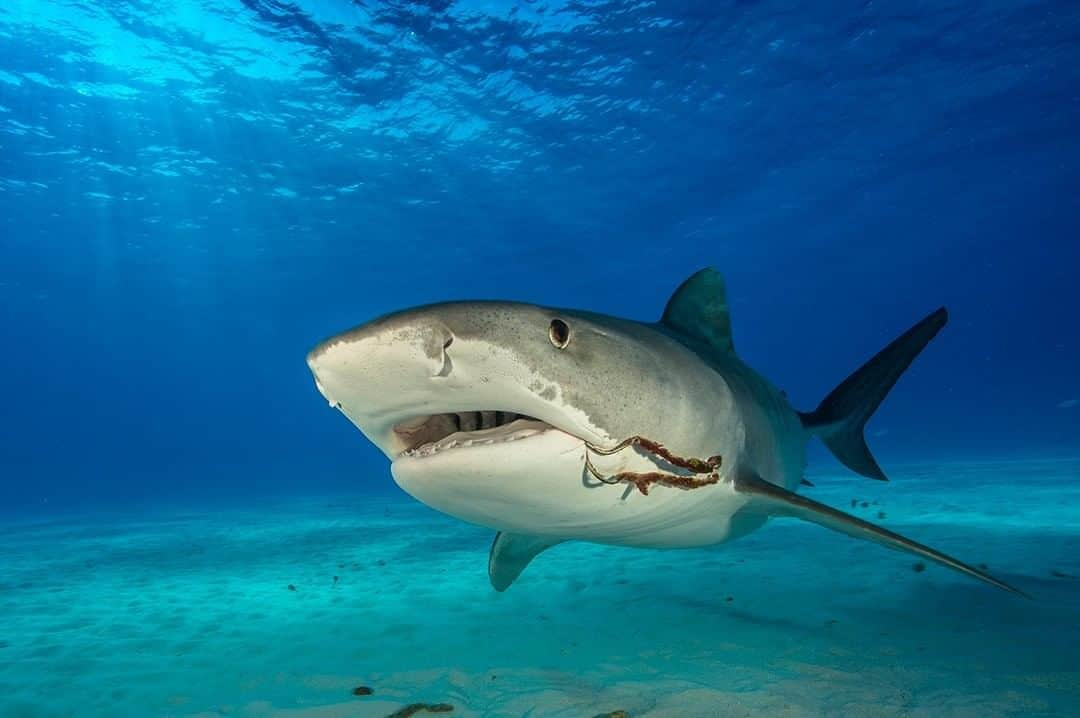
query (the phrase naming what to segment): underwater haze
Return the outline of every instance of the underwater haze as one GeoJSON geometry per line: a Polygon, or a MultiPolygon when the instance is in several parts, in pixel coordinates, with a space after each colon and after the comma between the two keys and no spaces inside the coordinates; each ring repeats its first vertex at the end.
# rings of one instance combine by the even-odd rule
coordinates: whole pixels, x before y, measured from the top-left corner
{"type": "Polygon", "coordinates": [[[446,704],[452,716],[684,718],[734,716],[1077,716],[1080,704],[1080,2],[1060,1],[837,2],[510,0],[15,0],[0,7],[0,717],[219,716],[294,718],[384,718],[415,704],[446,704]],[[808,412],[855,368],[927,313],[945,305],[951,320],[899,382],[867,427],[868,442],[891,481],[868,482],[811,442],[806,495],[988,569],[1033,597],[1030,601],[806,523],[777,521],[730,545],[665,552],[570,542],[541,556],[507,593],[493,592],[486,571],[492,532],[422,506],[395,485],[387,459],[319,394],[304,357],[321,340],[396,309],[457,299],[515,300],[656,322],[678,284],[704,266],[724,275],[737,354],[808,412]]]}

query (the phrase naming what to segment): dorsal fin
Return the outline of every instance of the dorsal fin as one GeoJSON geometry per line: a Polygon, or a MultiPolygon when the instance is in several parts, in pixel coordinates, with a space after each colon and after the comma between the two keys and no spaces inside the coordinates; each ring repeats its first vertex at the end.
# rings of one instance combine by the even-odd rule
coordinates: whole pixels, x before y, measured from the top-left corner
{"type": "Polygon", "coordinates": [[[665,309],[661,322],[680,333],[703,342],[719,352],[734,353],[729,311],[724,282],[720,274],[714,268],[704,268],[690,277],[674,292],[665,309]]]}

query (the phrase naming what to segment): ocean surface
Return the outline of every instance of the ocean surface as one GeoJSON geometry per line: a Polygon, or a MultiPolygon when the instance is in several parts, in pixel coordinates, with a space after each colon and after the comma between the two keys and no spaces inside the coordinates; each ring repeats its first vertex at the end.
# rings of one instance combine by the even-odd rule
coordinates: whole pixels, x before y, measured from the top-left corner
{"type": "Polygon", "coordinates": [[[17,0],[0,4],[0,718],[116,717],[385,718],[421,702],[453,716],[505,718],[945,717],[1080,716],[1080,3],[1063,1],[836,2],[501,0],[17,0]],[[926,313],[946,305],[951,321],[902,378],[870,422],[866,436],[890,482],[859,478],[811,441],[805,494],[987,569],[1032,597],[1019,598],[931,564],[801,522],[779,519],[731,544],[676,551],[566,543],[541,555],[505,594],[492,590],[486,568],[493,531],[437,513],[397,488],[386,458],[318,393],[304,357],[321,340],[396,309],[455,299],[515,300],[655,322],[676,286],[706,265],[724,274],[737,353],[807,412],[860,364],[926,313]]]}

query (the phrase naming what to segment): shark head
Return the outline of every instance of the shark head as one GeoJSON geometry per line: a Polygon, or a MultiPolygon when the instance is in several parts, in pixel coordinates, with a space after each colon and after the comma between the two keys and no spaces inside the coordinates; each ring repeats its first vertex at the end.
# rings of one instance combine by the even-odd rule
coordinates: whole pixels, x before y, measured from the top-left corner
{"type": "MultiPolygon", "coordinates": [[[[390,459],[393,478],[405,491],[427,505],[458,518],[501,530],[622,542],[636,532],[635,511],[625,509],[627,487],[605,486],[585,472],[586,443],[608,447],[633,434],[654,437],[681,452],[715,451],[718,434],[713,423],[717,409],[723,410],[723,381],[696,354],[652,325],[582,312],[507,302],[456,302],[421,307],[391,314],[326,340],[311,351],[307,359],[320,393],[390,459]],[[692,397],[710,395],[707,418],[692,397]]],[[[655,469],[642,455],[629,451],[601,459],[606,472],[655,469]]],[[[646,508],[652,513],[666,502],[654,499],[646,508]]],[[[677,510],[667,520],[678,524],[677,510]]]]}

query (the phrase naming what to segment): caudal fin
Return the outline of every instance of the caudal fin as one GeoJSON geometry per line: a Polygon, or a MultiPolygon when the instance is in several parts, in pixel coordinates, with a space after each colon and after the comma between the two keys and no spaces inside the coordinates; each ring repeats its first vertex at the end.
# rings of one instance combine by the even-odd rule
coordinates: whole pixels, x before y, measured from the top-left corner
{"type": "Polygon", "coordinates": [[[864,435],[864,426],[890,390],[915,358],[945,325],[949,316],[943,306],[926,317],[878,353],[831,392],[812,413],[800,414],[804,427],[822,440],[838,460],[853,471],[867,477],[883,481],[888,480],[867,446],[864,435]]]}

